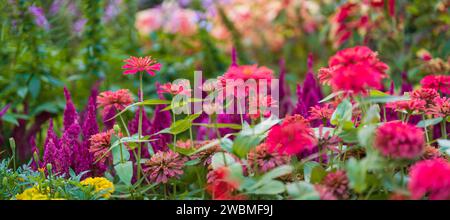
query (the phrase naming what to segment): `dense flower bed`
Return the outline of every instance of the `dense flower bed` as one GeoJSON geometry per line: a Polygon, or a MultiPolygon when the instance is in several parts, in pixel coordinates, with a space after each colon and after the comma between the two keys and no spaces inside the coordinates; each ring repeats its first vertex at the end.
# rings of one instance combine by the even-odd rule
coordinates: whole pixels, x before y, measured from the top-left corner
{"type": "MultiPolygon", "coordinates": [[[[11,90],[2,91],[0,135],[0,199],[36,200],[83,199],[210,199],[225,200],[284,199],[344,200],[355,199],[417,199],[450,200],[450,62],[447,48],[431,41],[407,55],[392,59],[398,51],[374,43],[385,32],[392,41],[415,36],[426,40],[429,36],[405,32],[402,37],[399,31],[420,15],[417,10],[424,2],[378,1],[346,1],[340,5],[322,1],[248,1],[233,0],[213,3],[206,1],[169,1],[139,12],[131,25],[135,25],[142,38],[140,42],[150,56],[140,56],[136,50],[120,48],[121,54],[135,55],[121,61],[112,58],[108,61],[102,42],[93,27],[106,28],[108,20],[120,14],[112,9],[103,17],[93,14],[87,15],[87,20],[73,22],[85,28],[83,39],[90,39],[82,70],[96,75],[102,80],[78,88],[74,79],[53,86],[51,71],[71,58],[38,67],[17,58],[27,53],[18,51],[16,59],[6,50],[7,69],[24,77],[16,80],[0,76],[0,81],[28,82],[15,93],[21,100],[3,99],[11,90]],[[274,56],[289,48],[289,42],[310,37],[325,30],[329,32],[328,43],[321,42],[327,52],[312,49],[301,56],[306,60],[304,80],[297,80],[290,68],[296,55],[275,61],[259,57],[274,56]],[[194,69],[203,69],[214,81],[200,85],[200,97],[190,97],[198,88],[191,86],[189,80],[171,82],[174,72],[181,66],[170,57],[181,55],[194,59],[194,69]],[[248,101],[246,108],[257,107],[257,112],[246,112],[218,113],[225,106],[212,103],[202,105],[204,111],[195,112],[195,103],[206,103],[211,97],[223,101],[228,98],[215,93],[230,88],[232,99],[248,101]],[[231,80],[255,80],[259,86],[257,90],[244,89],[242,94],[235,90],[231,80]],[[64,101],[57,104],[49,101],[45,107],[31,98],[43,98],[37,92],[64,101]],[[278,82],[275,93],[262,93],[261,81],[278,82]],[[168,42],[165,37],[172,38],[171,45],[163,46],[179,52],[169,55],[156,48],[168,42]],[[400,13],[398,7],[407,8],[412,16],[400,13]],[[320,6],[333,9],[328,14],[320,12],[320,6]],[[276,114],[269,110],[272,105],[280,111],[276,114]],[[186,107],[187,112],[176,112],[179,107],[186,107]],[[110,66],[110,71],[104,72],[103,65],[110,66]],[[223,63],[221,56],[228,57],[232,57],[223,63]],[[295,18],[302,18],[298,26],[295,18]]],[[[27,21],[18,19],[17,28],[32,27],[40,37],[51,32],[55,25],[45,17],[57,14],[65,1],[55,1],[47,12],[40,3],[22,3],[11,1],[16,14],[27,12],[27,21]]],[[[23,36],[39,56],[34,62],[38,63],[60,49],[48,47],[44,55],[32,36],[23,36]]],[[[437,19],[430,28],[436,39],[448,38],[448,25],[437,19]]],[[[430,1],[440,14],[449,9],[445,1],[430,1]]],[[[76,60],[70,60],[64,73],[77,70],[76,60]]],[[[133,7],[130,3],[108,2],[109,7],[133,7]]],[[[97,6],[86,2],[85,12],[97,6]]],[[[81,9],[73,5],[75,15],[81,9]]]]}

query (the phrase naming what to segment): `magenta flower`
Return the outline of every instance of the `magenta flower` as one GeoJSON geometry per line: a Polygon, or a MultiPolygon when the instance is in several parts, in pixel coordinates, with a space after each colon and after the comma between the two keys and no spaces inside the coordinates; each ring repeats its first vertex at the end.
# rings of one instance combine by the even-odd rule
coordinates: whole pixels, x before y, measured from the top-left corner
{"type": "Polygon", "coordinates": [[[131,56],[131,57],[125,60],[124,59],[125,65],[121,68],[126,70],[122,73],[125,74],[136,74],[136,73],[145,71],[149,74],[153,76],[155,71],[159,71],[161,68],[161,64],[154,60],[149,56],[143,57],[137,57],[131,56]]]}
{"type": "Polygon", "coordinates": [[[65,107],[63,120],[64,126],[64,130],[70,129],[69,128],[70,126],[76,122],[78,122],[78,115],[75,107],[72,101],[70,93],[65,86],[64,91],[64,93],[66,101],[66,107],[65,107]]]}
{"type": "Polygon", "coordinates": [[[409,173],[410,179],[408,186],[411,193],[411,197],[414,199],[420,199],[426,195],[431,200],[446,200],[450,199],[450,163],[444,159],[438,158],[437,159],[427,160],[418,162],[412,166],[409,173]]]}

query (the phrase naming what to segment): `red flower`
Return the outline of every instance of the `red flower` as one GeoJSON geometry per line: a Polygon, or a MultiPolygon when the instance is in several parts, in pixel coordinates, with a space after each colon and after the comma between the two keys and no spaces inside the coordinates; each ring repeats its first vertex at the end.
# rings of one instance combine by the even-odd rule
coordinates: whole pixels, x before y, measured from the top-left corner
{"type": "Polygon", "coordinates": [[[313,131],[310,127],[308,122],[304,118],[299,115],[292,116],[288,116],[282,124],[274,126],[270,131],[267,138],[266,143],[268,144],[270,152],[277,152],[281,154],[295,155],[302,152],[306,150],[308,151],[312,150],[317,145],[317,141],[314,135],[313,131]]]}
{"type": "Polygon", "coordinates": [[[427,107],[431,104],[432,104],[434,99],[438,97],[439,97],[439,93],[434,89],[430,88],[423,88],[415,90],[411,93],[411,98],[414,99],[426,101],[427,107]]]}
{"type": "Polygon", "coordinates": [[[145,164],[144,173],[149,176],[150,181],[157,183],[167,183],[171,179],[175,179],[179,178],[184,173],[183,171],[184,165],[187,159],[179,154],[172,151],[168,151],[164,152],[163,151],[159,151],[150,158],[145,164]]]}
{"type": "Polygon", "coordinates": [[[230,171],[229,167],[223,166],[215,170],[210,171],[207,176],[207,181],[208,183],[207,190],[212,196],[213,200],[243,200],[247,198],[244,195],[236,194],[236,191],[239,187],[239,183],[230,179],[230,171]]]}
{"type": "Polygon", "coordinates": [[[425,196],[432,200],[446,200],[450,199],[450,163],[444,159],[438,158],[437,159],[427,160],[421,161],[412,166],[409,173],[410,179],[408,186],[411,193],[411,197],[414,199],[420,199],[425,196]]]}
{"type": "Polygon", "coordinates": [[[328,68],[322,68],[319,72],[319,78],[321,83],[330,85],[335,92],[340,90],[357,93],[366,93],[366,90],[371,88],[378,89],[382,89],[382,79],[387,76],[385,72],[388,68],[387,65],[379,60],[376,53],[364,46],[357,46],[352,48],[348,48],[340,51],[330,58],[328,68]]]}
{"type": "Polygon", "coordinates": [[[159,71],[161,67],[161,64],[154,60],[149,56],[145,57],[135,57],[131,56],[131,57],[123,61],[126,63],[121,68],[126,70],[122,73],[125,74],[135,74],[139,72],[145,71],[149,74],[153,76],[155,74],[154,71],[159,71]]]}
{"type": "Polygon", "coordinates": [[[158,89],[158,93],[162,94],[163,93],[167,93],[173,95],[183,94],[184,95],[190,95],[191,91],[189,88],[188,81],[186,85],[184,81],[183,83],[176,84],[168,83],[161,85],[158,89]]]}
{"type": "Polygon", "coordinates": [[[419,156],[423,153],[424,147],[424,141],[423,132],[421,129],[409,124],[404,123],[400,121],[392,121],[384,124],[379,127],[376,132],[375,137],[375,147],[380,151],[382,155],[398,159],[411,159],[415,158],[419,156]]]}
{"type": "Polygon", "coordinates": [[[223,84],[225,83],[227,79],[238,80],[236,79],[241,79],[245,81],[249,79],[259,80],[262,79],[270,80],[273,79],[273,70],[270,69],[264,66],[259,67],[255,64],[253,65],[249,65],[231,66],[223,76],[219,77],[219,79],[223,84]]]}
{"type": "Polygon", "coordinates": [[[111,136],[114,132],[112,129],[105,132],[99,133],[91,136],[89,140],[90,144],[89,151],[92,155],[93,153],[94,161],[98,161],[99,163],[104,164],[112,158],[111,156],[112,156],[111,152],[108,152],[109,147],[110,149],[111,143],[111,136]]]}
{"type": "Polygon", "coordinates": [[[450,94],[450,76],[444,75],[429,75],[425,77],[420,82],[423,88],[430,88],[439,91],[444,94],[450,94]]]}

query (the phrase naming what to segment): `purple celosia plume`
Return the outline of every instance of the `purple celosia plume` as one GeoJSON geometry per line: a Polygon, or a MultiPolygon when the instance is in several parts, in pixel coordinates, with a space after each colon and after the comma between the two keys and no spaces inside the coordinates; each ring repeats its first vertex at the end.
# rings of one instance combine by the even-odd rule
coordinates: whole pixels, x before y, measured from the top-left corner
{"type": "Polygon", "coordinates": [[[313,58],[311,53],[308,57],[307,65],[308,69],[302,86],[297,86],[297,93],[298,99],[297,106],[295,112],[297,114],[302,114],[305,118],[308,114],[308,110],[313,106],[318,105],[323,96],[320,86],[315,77],[312,69],[313,65],[313,58]]]}
{"type": "Polygon", "coordinates": [[[106,131],[112,129],[115,123],[115,119],[112,118],[116,115],[116,111],[115,107],[111,107],[107,113],[103,116],[102,121],[103,119],[104,129],[102,130],[106,131]]]}
{"type": "Polygon", "coordinates": [[[280,85],[279,89],[280,105],[279,103],[280,111],[280,117],[285,117],[285,115],[290,113],[293,107],[292,101],[291,99],[289,85],[287,85],[285,77],[286,77],[286,71],[285,60],[281,58],[280,63],[280,68],[279,85],[280,85]]]}
{"type": "Polygon", "coordinates": [[[29,7],[28,6],[28,11],[32,16],[33,14],[35,24],[47,30],[50,29],[50,25],[46,17],[45,16],[44,10],[40,7],[38,7],[33,5],[29,7]]]}
{"type": "Polygon", "coordinates": [[[66,101],[66,106],[64,111],[63,122],[64,126],[64,130],[66,130],[76,122],[78,122],[78,115],[75,107],[72,101],[70,93],[65,86],[64,91],[64,93],[66,101]]]}
{"type": "MultiPolygon", "coordinates": [[[[152,134],[160,131],[171,126],[172,120],[172,119],[171,115],[169,111],[161,111],[167,106],[165,105],[157,105],[155,108],[154,115],[151,121],[152,129],[152,134]]],[[[171,139],[171,135],[169,134],[159,134],[155,136],[157,140],[151,143],[156,153],[156,151],[164,150],[162,151],[164,151],[168,149],[168,143],[170,143],[171,139]]],[[[160,99],[164,99],[163,95],[162,94],[158,94],[160,99]]],[[[158,82],[155,87],[159,89],[160,85],[158,82]]]]}
{"type": "Polygon", "coordinates": [[[89,151],[90,142],[89,140],[91,136],[98,133],[99,129],[96,118],[96,102],[97,92],[93,90],[89,99],[88,104],[87,110],[85,114],[82,127],[83,141],[80,147],[77,151],[77,154],[75,160],[78,164],[74,164],[76,173],[79,173],[90,169],[92,164],[92,156],[89,151]]]}
{"type": "Polygon", "coordinates": [[[38,158],[39,159],[40,152],[39,149],[36,144],[35,136],[34,135],[30,137],[29,142],[30,145],[32,150],[33,155],[32,160],[31,167],[33,170],[37,170],[41,165],[39,160],[38,161],[35,161],[34,154],[37,154],[38,158]]]}
{"type": "Polygon", "coordinates": [[[401,74],[402,78],[401,91],[400,95],[402,95],[406,92],[411,92],[413,89],[413,87],[411,83],[409,83],[408,77],[406,72],[402,72],[401,74]]]}
{"type": "MultiPolygon", "coordinates": [[[[386,114],[386,121],[389,121],[398,120],[398,115],[396,111],[395,113],[395,110],[391,108],[387,108],[385,106],[382,110],[382,111],[386,111],[385,116],[386,114]]],[[[389,89],[389,93],[390,95],[394,95],[395,91],[395,86],[394,81],[391,81],[390,87],[389,89]]],[[[384,116],[384,113],[383,114],[384,116]]]]}

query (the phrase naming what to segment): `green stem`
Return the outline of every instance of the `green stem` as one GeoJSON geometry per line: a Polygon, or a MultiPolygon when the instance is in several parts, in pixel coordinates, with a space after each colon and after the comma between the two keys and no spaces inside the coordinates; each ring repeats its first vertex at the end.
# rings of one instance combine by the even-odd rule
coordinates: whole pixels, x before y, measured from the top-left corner
{"type": "MultiPolygon", "coordinates": [[[[140,179],[141,171],[142,171],[141,160],[141,149],[142,144],[140,143],[138,144],[137,161],[137,165],[138,169],[137,174],[137,179],[140,179]]],[[[139,107],[139,114],[138,133],[138,140],[141,141],[142,137],[142,125],[143,111],[143,107],[139,107]]],[[[142,101],[143,101],[143,72],[140,72],[140,76],[139,78],[140,82],[139,93],[139,100],[142,101]]]]}
{"type": "MultiPolygon", "coordinates": [[[[424,130],[427,143],[429,143],[430,140],[429,137],[427,126],[424,126],[424,130]]],[[[423,120],[425,120],[425,114],[423,114],[422,117],[423,120]]]]}
{"type": "Polygon", "coordinates": [[[441,131],[443,139],[447,139],[447,133],[446,124],[446,120],[445,117],[441,123],[441,131]]]}

